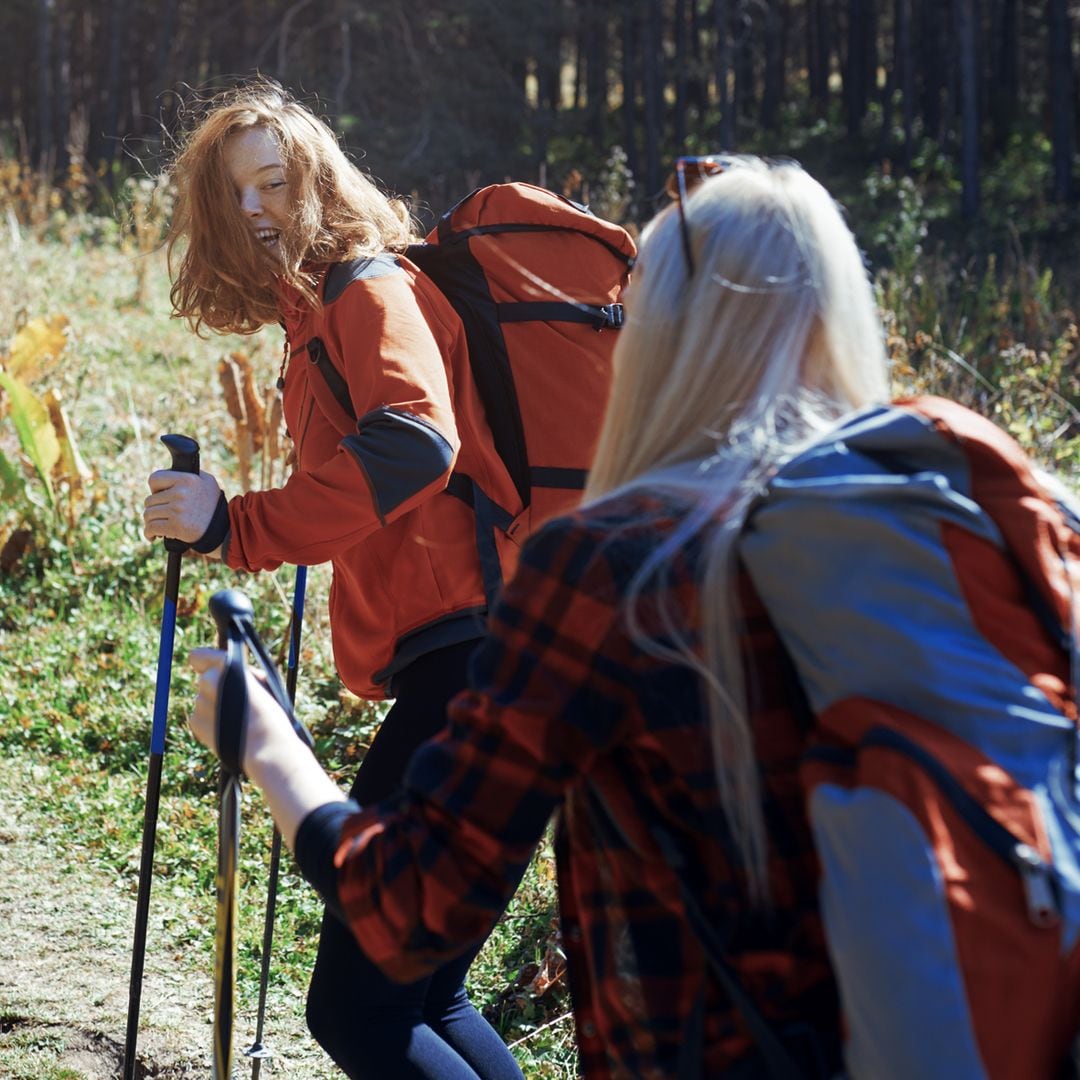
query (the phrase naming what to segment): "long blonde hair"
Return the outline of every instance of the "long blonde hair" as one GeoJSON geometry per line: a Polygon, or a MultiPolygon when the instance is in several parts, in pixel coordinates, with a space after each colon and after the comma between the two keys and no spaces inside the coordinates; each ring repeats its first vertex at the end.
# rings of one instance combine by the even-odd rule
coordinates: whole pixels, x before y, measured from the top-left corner
{"type": "Polygon", "coordinates": [[[696,269],[691,276],[683,252],[677,207],[670,207],[647,228],[628,305],[629,318],[616,347],[613,389],[585,497],[590,502],[616,490],[643,488],[689,494],[695,509],[639,572],[626,602],[631,629],[641,632],[633,610],[645,581],[664,572],[674,553],[697,532],[702,532],[701,651],[690,646],[684,619],[675,609],[661,613],[676,647],[642,639],[647,650],[695,669],[705,688],[722,805],[754,898],[767,900],[766,840],[740,647],[735,542],[753,498],[776,465],[852,409],[888,398],[888,379],[881,327],[865,265],[836,204],[820,185],[794,164],[770,165],[758,158],[739,158],[729,170],[704,182],[685,203],[686,222],[696,269]]]}
{"type": "Polygon", "coordinates": [[[177,199],[167,242],[174,314],[188,319],[196,333],[204,326],[220,332],[250,333],[279,318],[275,278],[289,282],[313,305],[319,303],[303,264],[332,262],[404,248],[414,239],[415,226],[401,204],[389,199],[345,155],[327,124],[271,80],[261,79],[211,99],[198,122],[183,141],[170,170],[177,186],[177,199]],[[259,127],[271,133],[278,142],[290,195],[291,221],[280,240],[281,258],[272,255],[259,243],[239,207],[223,156],[224,145],[233,134],[259,127]]]}

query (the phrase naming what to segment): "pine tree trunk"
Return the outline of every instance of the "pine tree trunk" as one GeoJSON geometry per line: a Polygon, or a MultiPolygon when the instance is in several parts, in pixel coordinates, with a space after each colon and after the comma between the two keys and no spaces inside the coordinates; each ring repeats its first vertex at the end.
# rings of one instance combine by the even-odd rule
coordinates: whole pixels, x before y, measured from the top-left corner
{"type": "Polygon", "coordinates": [[[923,0],[921,7],[921,47],[919,53],[919,67],[922,82],[921,107],[924,130],[931,139],[940,142],[943,134],[943,108],[942,99],[945,88],[945,79],[948,68],[941,44],[941,36],[943,17],[940,5],[933,0],[923,0]]]}
{"type": "Polygon", "coordinates": [[[642,43],[643,50],[642,78],[644,101],[644,146],[645,150],[644,175],[647,192],[656,192],[660,185],[660,151],[663,84],[662,79],[662,0],[647,0],[646,13],[647,22],[642,43]]]}
{"type": "Polygon", "coordinates": [[[105,102],[99,134],[98,156],[110,166],[116,157],[121,124],[121,106],[124,84],[122,60],[124,55],[128,20],[128,0],[111,0],[107,27],[108,37],[104,78],[105,102]]]}
{"type": "Polygon", "coordinates": [[[608,0],[591,0],[588,11],[587,58],[587,127],[590,138],[596,149],[606,149],[606,125],[608,102],[608,33],[609,29],[608,10],[608,0]]]}
{"type": "Polygon", "coordinates": [[[775,131],[779,124],[779,113],[783,97],[785,78],[785,25],[788,14],[786,0],[767,0],[764,43],[765,55],[764,81],[760,115],[761,125],[766,131],[775,131]]]}
{"type": "Polygon", "coordinates": [[[806,5],[805,60],[808,74],[809,94],[815,116],[820,117],[824,116],[827,110],[828,98],[828,41],[826,0],[807,0],[806,5]]]}
{"type": "Polygon", "coordinates": [[[961,160],[962,194],[962,211],[965,218],[973,219],[978,215],[980,200],[979,152],[980,123],[977,42],[977,17],[976,0],[954,0],[954,15],[956,36],[959,52],[959,105],[962,130],[961,160]]]}
{"type": "Polygon", "coordinates": [[[849,0],[848,17],[847,57],[843,75],[844,94],[848,134],[854,137],[859,135],[867,106],[867,67],[866,42],[868,18],[867,5],[873,0],[849,0]]]}
{"type": "Polygon", "coordinates": [[[1021,98],[1020,75],[1020,58],[1021,6],[1018,0],[1001,0],[998,24],[995,29],[997,48],[997,71],[992,99],[994,142],[996,148],[1003,149],[1014,126],[1021,98]]]}
{"type": "Polygon", "coordinates": [[[51,172],[55,165],[53,48],[53,28],[55,13],[55,0],[38,0],[37,40],[36,61],[38,80],[37,123],[37,159],[39,169],[44,173],[51,172]]]}
{"type": "Polygon", "coordinates": [[[687,0],[676,0],[674,12],[674,62],[675,96],[673,115],[674,144],[677,152],[682,153],[685,149],[687,128],[688,70],[688,51],[687,0]]]}
{"type": "Polygon", "coordinates": [[[1072,194],[1072,167],[1074,120],[1074,84],[1070,21],[1066,0],[1050,0],[1049,21],[1051,122],[1053,146],[1053,191],[1055,201],[1062,203],[1070,201],[1072,194]]]}
{"type": "Polygon", "coordinates": [[[914,98],[913,60],[911,34],[911,0],[896,0],[895,9],[895,32],[896,36],[895,61],[897,71],[896,82],[900,92],[903,136],[902,162],[905,171],[910,170],[913,154],[914,98]]]}
{"type": "Polygon", "coordinates": [[[641,178],[641,163],[638,140],[637,78],[638,64],[638,44],[640,36],[640,25],[637,4],[631,0],[624,0],[622,23],[622,65],[623,103],[622,107],[624,147],[627,157],[627,167],[636,180],[641,178]]]}
{"type": "Polygon", "coordinates": [[[715,32],[714,49],[714,69],[719,115],[718,136],[719,148],[726,151],[734,151],[736,147],[735,120],[733,105],[729,88],[730,84],[732,57],[730,25],[732,19],[728,0],[713,0],[713,23],[715,32]]]}

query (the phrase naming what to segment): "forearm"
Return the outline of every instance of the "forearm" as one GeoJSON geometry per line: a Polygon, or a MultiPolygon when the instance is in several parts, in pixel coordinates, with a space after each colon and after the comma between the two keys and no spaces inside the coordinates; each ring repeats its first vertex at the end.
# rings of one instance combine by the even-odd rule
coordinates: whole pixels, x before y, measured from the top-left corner
{"type": "Polygon", "coordinates": [[[316,468],[297,470],[282,488],[239,495],[228,504],[230,533],[225,546],[228,565],[250,571],[274,568],[282,563],[313,565],[330,560],[385,525],[404,515],[445,489],[455,460],[456,446],[428,426],[403,416],[393,422],[365,424],[363,432],[345,439],[334,456],[316,468]]]}
{"type": "Polygon", "coordinates": [[[297,738],[291,728],[284,727],[282,731],[270,734],[255,744],[245,759],[245,770],[250,780],[263,792],[275,822],[290,850],[295,850],[296,835],[301,823],[314,810],[329,803],[346,802],[346,796],[326,773],[311,753],[297,738]]]}

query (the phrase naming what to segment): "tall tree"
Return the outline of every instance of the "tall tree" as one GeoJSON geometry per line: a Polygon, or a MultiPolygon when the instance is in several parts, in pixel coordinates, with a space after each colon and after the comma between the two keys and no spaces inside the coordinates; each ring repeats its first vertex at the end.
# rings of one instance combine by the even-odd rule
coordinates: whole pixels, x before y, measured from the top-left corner
{"type": "Polygon", "coordinates": [[[642,83],[644,103],[644,177],[647,195],[651,196],[660,190],[660,156],[663,88],[662,79],[662,0],[645,0],[645,31],[642,42],[642,83]]]}
{"type": "Polygon", "coordinates": [[[786,0],[766,0],[765,6],[764,73],[760,115],[761,125],[766,131],[774,131],[778,127],[780,107],[784,96],[786,56],[785,43],[785,27],[788,14],[786,0]]]}
{"type": "Polygon", "coordinates": [[[977,0],[953,0],[954,22],[959,55],[958,75],[959,85],[960,117],[962,130],[961,147],[962,211],[966,218],[972,219],[977,216],[980,202],[979,145],[980,126],[979,109],[979,72],[977,42],[977,0]]]}
{"type": "Polygon", "coordinates": [[[637,74],[639,69],[638,56],[640,37],[640,11],[637,0],[623,0],[621,69],[623,134],[628,168],[634,178],[641,178],[641,162],[638,139],[638,107],[637,74]]]}
{"type": "Polygon", "coordinates": [[[587,132],[596,149],[602,150],[604,146],[608,106],[609,53],[608,49],[609,27],[609,0],[589,0],[587,11],[587,122],[587,132]]]}
{"type": "Polygon", "coordinates": [[[101,127],[93,131],[96,148],[96,157],[110,164],[116,159],[118,147],[118,139],[121,132],[121,112],[126,80],[122,62],[125,52],[128,17],[128,0],[109,0],[104,76],[104,107],[101,117],[101,127]]]}
{"type": "Polygon", "coordinates": [[[920,110],[926,134],[935,141],[941,141],[944,134],[943,98],[945,91],[947,74],[951,69],[943,47],[944,25],[950,12],[934,0],[922,0],[920,6],[919,65],[921,90],[920,101],[920,110]]]}
{"type": "Polygon", "coordinates": [[[991,27],[991,40],[995,42],[995,67],[991,80],[991,92],[990,107],[995,149],[1000,149],[1004,147],[1015,124],[1021,96],[1020,79],[1021,8],[1020,0],[998,0],[994,9],[995,19],[991,27]]]}
{"type": "Polygon", "coordinates": [[[806,49],[805,63],[807,72],[809,97],[816,117],[824,116],[828,106],[829,42],[827,0],[806,0],[805,14],[806,26],[804,37],[806,49]]]}
{"type": "Polygon", "coordinates": [[[673,111],[673,122],[674,146],[680,154],[685,148],[687,129],[688,82],[689,53],[688,46],[687,0],[675,0],[674,17],[674,65],[675,97],[673,111]]]}
{"type": "Polygon", "coordinates": [[[869,90],[866,45],[872,0],[848,0],[848,28],[846,61],[843,73],[843,86],[847,128],[849,135],[858,136],[867,111],[869,90]]]}
{"type": "Polygon", "coordinates": [[[712,8],[714,32],[714,72],[719,119],[717,135],[720,148],[730,151],[736,150],[736,136],[735,113],[730,89],[732,76],[732,44],[731,29],[732,21],[731,0],[713,0],[712,8]]]}
{"type": "Polygon", "coordinates": [[[914,108],[915,104],[914,94],[913,61],[911,25],[911,0],[895,0],[895,54],[896,84],[900,92],[903,136],[902,162],[905,170],[909,169],[912,163],[913,149],[914,108]]]}
{"type": "Polygon", "coordinates": [[[55,163],[54,150],[54,113],[53,26],[55,15],[55,0],[38,0],[37,64],[39,85],[37,106],[38,126],[38,155],[39,167],[44,171],[53,167],[55,163]]]}
{"type": "Polygon", "coordinates": [[[1051,123],[1053,140],[1053,188],[1055,201],[1068,202],[1072,196],[1072,170],[1075,115],[1075,94],[1073,68],[1071,27],[1066,0],[1050,0],[1049,9],[1050,81],[1051,123]]]}

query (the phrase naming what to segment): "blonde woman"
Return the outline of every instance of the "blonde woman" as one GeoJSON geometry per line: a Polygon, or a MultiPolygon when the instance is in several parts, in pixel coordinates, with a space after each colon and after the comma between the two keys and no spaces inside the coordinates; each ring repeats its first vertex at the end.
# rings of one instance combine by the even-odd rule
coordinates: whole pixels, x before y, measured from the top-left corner
{"type": "MultiPolygon", "coordinates": [[[[236,569],[254,571],[331,561],[334,569],[330,616],[336,665],[345,684],[361,697],[395,699],[362,763],[353,794],[366,805],[398,794],[411,752],[445,724],[446,703],[465,686],[467,661],[484,629],[485,596],[472,507],[446,491],[452,470],[470,476],[501,505],[512,509],[521,503],[494,447],[468,368],[463,327],[444,296],[401,254],[413,235],[408,215],[347,160],[328,126],[274,83],[258,82],[215,98],[185,141],[172,170],[180,192],[169,239],[174,311],[198,331],[249,333],[279,321],[286,332],[279,383],[298,466],[284,487],[226,498],[212,475],[159,471],[150,476],[144,515],[144,534],[179,538],[236,569]],[[328,289],[329,269],[347,261],[349,273],[328,289]]],[[[459,956],[403,987],[386,980],[334,914],[326,915],[308,1001],[308,1023],[317,1039],[349,1077],[444,1080],[520,1080],[521,1074],[501,1040],[470,1003],[462,982],[471,957],[459,956]]],[[[515,553],[509,543],[499,552],[509,573],[515,553]]]]}
{"type": "MultiPolygon", "coordinates": [[[[451,704],[449,729],[417,751],[402,802],[366,809],[345,797],[298,744],[287,720],[253,682],[245,770],[262,789],[309,878],[340,911],[368,956],[393,978],[415,979],[483,939],[507,902],[540,835],[556,810],[559,897],[582,1069],[586,1078],[774,1076],[794,1060],[806,1075],[830,1076],[840,1061],[838,1007],[815,896],[817,871],[796,771],[806,724],[779,644],[733,557],[733,540],[762,479],[782,460],[852,409],[886,399],[885,359],[870,286],[853,238],[825,190],[797,167],[740,158],[661,215],[647,232],[617,354],[614,390],[584,509],[547,525],[529,542],[474,660],[471,689],[451,704]],[[702,936],[722,942],[724,970],[712,970],[702,936]]],[[[201,677],[192,730],[211,747],[220,656],[208,649],[193,655],[201,677]]]]}

